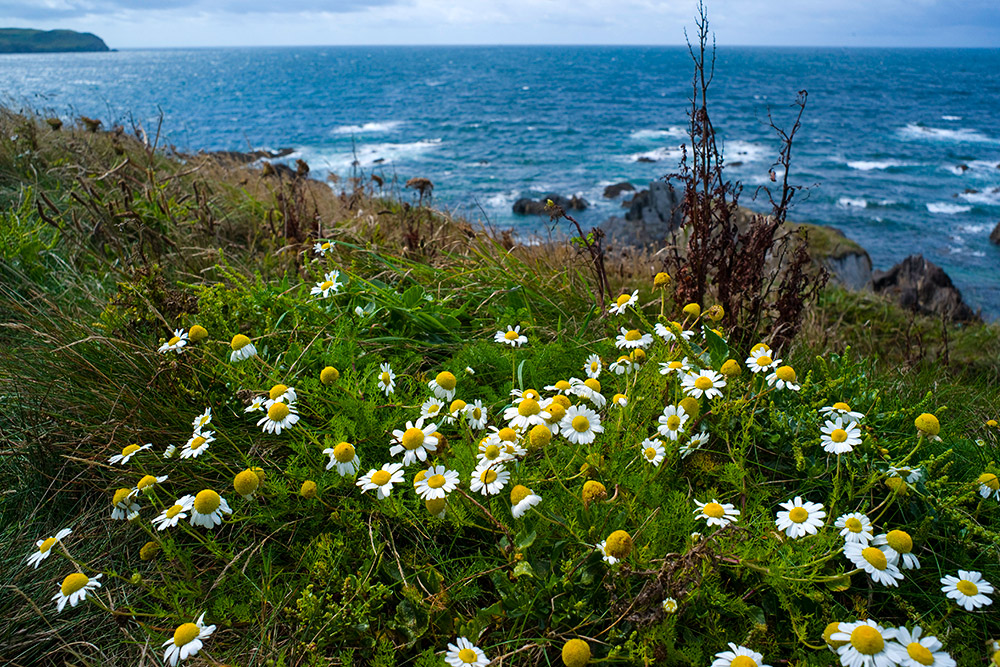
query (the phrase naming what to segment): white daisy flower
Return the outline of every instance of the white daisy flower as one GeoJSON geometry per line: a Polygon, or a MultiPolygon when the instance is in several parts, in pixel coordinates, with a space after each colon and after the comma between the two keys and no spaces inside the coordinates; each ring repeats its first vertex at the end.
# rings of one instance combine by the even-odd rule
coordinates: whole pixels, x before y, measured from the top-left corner
{"type": "Polygon", "coordinates": [[[864,513],[855,512],[845,514],[838,517],[834,524],[836,528],[841,528],[840,535],[844,537],[846,543],[856,543],[868,546],[869,542],[873,539],[873,529],[871,521],[864,513]]]}
{"type": "Polygon", "coordinates": [[[722,395],[721,388],[726,387],[726,382],[722,375],[710,369],[706,369],[698,372],[689,372],[684,375],[681,384],[685,395],[689,395],[695,398],[699,398],[704,395],[708,400],[722,395]]]}
{"type": "Polygon", "coordinates": [[[930,636],[921,638],[922,630],[921,626],[915,626],[911,632],[904,627],[895,628],[896,634],[896,641],[905,651],[905,655],[901,655],[899,661],[900,667],[955,667],[956,661],[946,652],[942,651],[943,645],[936,637],[930,636]]]}
{"type": "Polygon", "coordinates": [[[191,517],[189,523],[193,526],[201,526],[211,529],[222,523],[222,515],[233,513],[226,500],[213,490],[206,489],[199,492],[195,497],[192,503],[191,517]]]}
{"type": "Polygon", "coordinates": [[[678,604],[675,598],[669,597],[662,600],[661,607],[666,614],[672,614],[676,612],[678,608],[678,604]]]}
{"type": "Polygon", "coordinates": [[[762,663],[763,655],[741,645],[739,646],[731,642],[727,644],[731,650],[715,654],[715,659],[710,667],[771,667],[762,663]]]}
{"type": "Polygon", "coordinates": [[[994,589],[990,582],[986,581],[978,571],[972,571],[958,570],[958,577],[949,574],[939,580],[943,585],[941,589],[948,598],[954,599],[959,606],[963,607],[968,611],[992,604],[992,600],[987,595],[993,593],[994,589]]]}
{"type": "Polygon", "coordinates": [[[36,542],[36,549],[27,557],[27,564],[32,565],[36,570],[41,561],[49,557],[52,548],[57,542],[61,542],[71,533],[71,529],[62,529],[54,535],[36,542]]]}
{"type": "Polygon", "coordinates": [[[616,339],[616,347],[623,349],[632,349],[641,348],[645,349],[651,345],[653,340],[651,334],[643,334],[636,330],[628,330],[621,326],[620,333],[616,339]]]}
{"type": "Polygon", "coordinates": [[[466,368],[465,366],[465,371],[471,375],[475,375],[475,370],[471,367],[467,366],[466,368]]]}
{"type": "Polygon", "coordinates": [[[160,476],[144,475],[138,482],[136,486],[131,493],[133,497],[142,492],[150,492],[156,485],[161,484],[168,479],[167,475],[160,476]]]}
{"type": "Polygon", "coordinates": [[[180,459],[195,458],[207,451],[211,443],[215,441],[214,431],[207,431],[203,432],[195,432],[192,436],[182,448],[180,455],[180,459]]]}
{"type": "Polygon", "coordinates": [[[611,555],[606,552],[606,544],[607,540],[603,540],[595,546],[595,549],[601,553],[603,559],[607,564],[612,565],[616,564],[619,559],[611,555]]]}
{"type": "Polygon", "coordinates": [[[312,288],[310,294],[322,298],[328,298],[331,293],[338,293],[343,284],[339,280],[339,271],[333,271],[325,274],[324,280],[315,284],[312,288]]]}
{"type": "Polygon", "coordinates": [[[177,448],[175,444],[171,444],[166,447],[162,456],[162,457],[166,459],[172,458],[175,453],[177,448]]]}
{"type": "Polygon", "coordinates": [[[520,518],[532,507],[540,503],[543,499],[527,487],[519,484],[513,487],[510,494],[511,508],[512,516],[516,519],[520,518]]]}
{"type": "Polygon", "coordinates": [[[571,384],[570,391],[573,394],[593,403],[597,409],[603,408],[608,400],[600,393],[602,386],[598,379],[588,378],[582,381],[576,378],[571,378],[570,383],[571,384]]]}
{"type": "Polygon", "coordinates": [[[263,432],[278,435],[284,430],[288,430],[300,420],[296,406],[292,403],[287,404],[279,402],[274,402],[268,408],[266,414],[256,424],[262,427],[263,432]]]}
{"type": "Polygon", "coordinates": [[[830,641],[839,645],[837,650],[841,663],[844,667],[895,667],[905,652],[900,645],[893,641],[896,637],[895,629],[882,627],[873,621],[869,620],[853,623],[840,622],[839,631],[831,634],[830,641]]]}
{"type": "MultiPolygon", "coordinates": [[[[654,327],[654,332],[666,342],[671,342],[677,340],[677,338],[671,329],[661,323],[657,323],[654,327]]],[[[683,330],[680,324],[676,322],[671,322],[670,325],[676,325],[677,329],[681,331],[681,337],[685,340],[690,340],[695,334],[695,332],[691,330],[683,330]]]]}
{"type": "Polygon", "coordinates": [[[614,304],[609,309],[609,313],[615,315],[623,315],[629,307],[633,306],[637,303],[638,291],[636,290],[630,295],[626,294],[622,294],[616,299],[614,304]]]}
{"type": "Polygon", "coordinates": [[[164,656],[164,661],[172,667],[176,666],[178,662],[194,656],[202,649],[204,639],[208,638],[216,629],[215,625],[204,625],[204,612],[194,623],[185,623],[176,628],[172,638],[163,643],[162,647],[167,647],[164,656]]]}
{"type": "Polygon", "coordinates": [[[633,360],[628,356],[620,356],[616,361],[609,365],[609,370],[618,375],[626,374],[632,371],[635,364],[633,360]]]}
{"type": "MultiPolygon", "coordinates": [[[[515,405],[526,399],[530,399],[541,402],[542,398],[538,391],[530,388],[522,390],[516,388],[511,390],[510,394],[512,398],[512,403],[515,405]]],[[[576,382],[580,381],[574,378],[572,380],[576,382]]]]}
{"type": "Polygon", "coordinates": [[[443,401],[435,397],[431,397],[421,405],[420,418],[427,419],[433,419],[437,417],[445,407],[445,405],[443,401]]]}
{"type": "Polygon", "coordinates": [[[599,377],[602,369],[602,363],[600,357],[596,354],[590,354],[584,365],[583,370],[587,376],[595,379],[599,377]]]}
{"type": "Polygon", "coordinates": [[[380,366],[380,373],[377,382],[379,388],[383,391],[386,396],[394,392],[395,382],[396,375],[393,372],[389,363],[382,363],[380,366]]]}
{"type": "Polygon", "coordinates": [[[533,426],[544,423],[545,421],[541,414],[542,408],[541,404],[535,399],[522,397],[521,401],[503,411],[503,418],[509,423],[511,428],[518,430],[526,430],[533,426]]]}
{"type": "Polygon", "coordinates": [[[451,401],[454,397],[457,384],[457,379],[454,374],[444,370],[428,383],[428,385],[436,397],[444,401],[451,401]]]}
{"type": "Polygon", "coordinates": [[[477,465],[486,465],[503,462],[515,458],[512,454],[508,453],[507,445],[511,445],[516,448],[520,448],[513,442],[506,442],[491,434],[481,440],[478,447],[477,460],[477,465]]]}
{"type": "Polygon", "coordinates": [[[394,445],[390,447],[390,454],[394,456],[404,451],[403,466],[409,466],[418,460],[422,462],[427,460],[428,454],[436,451],[438,440],[436,435],[437,425],[433,423],[424,428],[422,418],[418,418],[415,424],[407,420],[405,430],[396,429],[392,432],[394,445]]]}
{"type": "Polygon", "coordinates": [[[486,428],[488,420],[486,411],[480,399],[477,399],[471,403],[466,405],[465,412],[468,425],[473,430],[481,430],[486,428]]]}
{"type": "Polygon", "coordinates": [[[455,644],[449,643],[447,652],[445,658],[445,662],[452,667],[487,667],[490,661],[482,650],[464,637],[460,637],[455,644]]]}
{"type": "Polygon", "coordinates": [[[397,463],[385,463],[380,470],[372,469],[357,480],[356,485],[362,488],[362,494],[369,490],[376,490],[378,499],[382,500],[390,495],[394,484],[400,483],[404,481],[403,464],[397,463]]]}
{"type": "Polygon", "coordinates": [[[572,444],[588,444],[594,441],[596,434],[604,431],[599,415],[594,411],[582,406],[573,406],[568,409],[560,424],[560,431],[572,444]]]}
{"type": "Polygon", "coordinates": [[[750,354],[745,361],[745,365],[754,373],[766,372],[775,368],[781,363],[781,359],[776,359],[772,357],[772,350],[761,348],[750,354]]]}
{"type": "Polygon", "coordinates": [[[57,602],[57,611],[61,613],[68,601],[71,607],[75,607],[78,603],[86,598],[89,592],[90,592],[102,586],[98,580],[104,575],[96,574],[93,578],[81,573],[74,573],[65,577],[57,594],[50,599],[57,602]]]}
{"type": "Polygon", "coordinates": [[[187,343],[190,335],[183,329],[173,330],[173,336],[166,342],[157,349],[159,353],[175,352],[179,354],[187,343]]]}
{"type": "Polygon", "coordinates": [[[766,380],[769,386],[776,387],[778,390],[787,389],[798,392],[801,386],[795,383],[797,378],[794,369],[790,366],[780,366],[771,373],[766,376],[766,380]]]}
{"type": "Polygon", "coordinates": [[[565,416],[567,408],[559,401],[552,399],[543,410],[541,414],[545,422],[546,427],[550,430],[551,434],[556,437],[560,432],[560,423],[565,416]]]}
{"type": "Polygon", "coordinates": [[[664,437],[674,441],[678,440],[679,436],[684,433],[684,427],[690,416],[686,412],[682,406],[667,405],[658,419],[659,424],[657,431],[664,437]]]}
{"type": "Polygon", "coordinates": [[[108,460],[110,464],[119,464],[124,465],[128,463],[134,455],[141,451],[150,449],[152,446],[151,442],[141,446],[133,444],[127,446],[118,454],[111,456],[108,460]]]}
{"type": "Polygon", "coordinates": [[[159,531],[174,527],[182,520],[188,518],[188,514],[192,509],[196,496],[188,494],[180,498],[171,506],[163,510],[152,522],[159,531]]]}
{"type": "Polygon", "coordinates": [[[710,440],[710,436],[708,432],[703,431],[699,434],[690,436],[686,443],[680,446],[679,452],[682,458],[686,458],[691,454],[699,449],[710,440]]]}
{"type": "Polygon", "coordinates": [[[821,430],[822,437],[821,441],[824,451],[838,455],[851,452],[854,446],[860,445],[862,441],[860,429],[857,423],[853,421],[846,425],[842,422],[842,418],[838,416],[834,421],[826,421],[821,430]]]}
{"type": "Polygon", "coordinates": [[[255,397],[252,401],[244,410],[245,413],[249,413],[266,409],[264,404],[267,399],[263,397],[255,397]]]}
{"type": "Polygon", "coordinates": [[[471,474],[470,487],[473,492],[478,492],[485,496],[499,494],[509,480],[510,474],[505,468],[502,463],[495,463],[485,464],[479,463],[471,474]]]}
{"type": "Polygon", "coordinates": [[[849,542],[844,545],[844,554],[856,567],[865,571],[876,582],[886,586],[898,586],[898,581],[903,580],[903,575],[895,564],[889,560],[884,552],[875,546],[868,546],[863,543],[855,542],[849,542]]]}
{"type": "Polygon", "coordinates": [[[294,388],[281,384],[276,384],[268,391],[268,397],[263,404],[265,408],[270,407],[273,403],[278,402],[289,404],[297,400],[297,394],[294,388]]]}
{"type": "Polygon", "coordinates": [[[511,345],[513,347],[520,347],[527,343],[527,337],[520,333],[520,327],[519,325],[513,328],[508,325],[506,332],[502,331],[495,332],[494,341],[498,343],[507,344],[511,345]]]}
{"type": "Polygon", "coordinates": [[[321,241],[317,241],[313,247],[316,254],[325,256],[329,252],[331,252],[335,244],[336,243],[332,241],[325,240],[321,241]]]}
{"type": "Polygon", "coordinates": [[[133,500],[132,489],[120,488],[114,493],[112,501],[113,508],[112,517],[113,520],[126,520],[131,521],[139,516],[140,506],[133,500]]]}
{"type": "Polygon", "coordinates": [[[192,426],[195,433],[200,432],[203,427],[209,424],[212,420],[212,414],[210,406],[202,414],[197,416],[192,422],[192,426]]]}
{"type": "Polygon", "coordinates": [[[352,476],[356,475],[360,468],[360,460],[353,445],[347,442],[341,442],[332,448],[325,448],[322,452],[330,457],[325,469],[329,470],[336,467],[338,473],[342,476],[352,476]]]}
{"type": "Polygon", "coordinates": [[[682,376],[686,374],[690,369],[688,358],[684,357],[683,359],[660,363],[660,375],[668,375],[672,373],[682,376]]]}
{"type": "Polygon", "coordinates": [[[613,396],[611,400],[611,406],[616,407],[626,407],[628,404],[628,399],[626,395],[619,393],[613,396]]]}
{"type": "Polygon", "coordinates": [[[892,477],[896,477],[904,479],[909,484],[917,484],[923,477],[923,472],[920,467],[912,468],[908,466],[897,467],[895,466],[890,466],[886,471],[887,474],[892,477]]]}
{"type": "Polygon", "coordinates": [[[987,472],[980,475],[977,479],[979,486],[979,494],[985,499],[993,495],[996,500],[1000,500],[1000,478],[995,474],[987,472]]]}
{"type": "Polygon", "coordinates": [[[837,416],[845,417],[857,422],[860,422],[864,417],[863,413],[852,411],[849,405],[843,402],[836,402],[831,406],[827,406],[820,409],[820,413],[825,416],[831,418],[837,416]]]}
{"type": "Polygon", "coordinates": [[[714,499],[708,503],[703,503],[694,498],[695,503],[699,508],[693,511],[696,515],[696,519],[705,519],[708,526],[718,526],[722,528],[736,521],[741,512],[731,503],[722,504],[714,499]]]}
{"type": "Polygon", "coordinates": [[[459,473],[453,470],[449,470],[444,466],[431,466],[422,478],[415,483],[416,493],[424,500],[443,498],[456,489],[460,480],[459,473]]]}
{"type": "Polygon", "coordinates": [[[665,447],[663,442],[657,439],[653,439],[647,438],[639,444],[643,459],[657,468],[662,462],[665,456],[665,447]]]}
{"type": "Polygon", "coordinates": [[[230,345],[232,351],[230,357],[230,362],[242,361],[258,354],[255,347],[248,337],[242,334],[238,334],[233,337],[230,345]]]}
{"type": "Polygon", "coordinates": [[[913,543],[911,536],[907,532],[900,530],[893,530],[886,534],[881,534],[875,537],[872,544],[880,548],[891,562],[895,563],[903,569],[920,569],[919,559],[912,553],[913,543]]]}
{"type": "Polygon", "coordinates": [[[467,404],[463,399],[455,399],[451,403],[441,421],[448,426],[459,421],[465,415],[465,411],[467,404]]]}
{"type": "Polygon", "coordinates": [[[798,496],[793,500],[779,504],[786,510],[777,512],[776,524],[779,530],[784,531],[789,538],[796,539],[809,534],[816,534],[823,523],[826,513],[823,509],[822,504],[804,501],[798,496]]]}

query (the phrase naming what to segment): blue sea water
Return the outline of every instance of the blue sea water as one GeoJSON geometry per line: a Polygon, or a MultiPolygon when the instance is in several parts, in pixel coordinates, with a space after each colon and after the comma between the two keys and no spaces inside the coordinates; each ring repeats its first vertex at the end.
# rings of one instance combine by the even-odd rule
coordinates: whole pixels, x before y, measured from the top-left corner
{"type": "MultiPolygon", "coordinates": [[[[684,138],[692,69],[686,49],[673,47],[312,47],[126,51],[100,54],[0,55],[0,91],[6,103],[67,117],[84,114],[127,125],[132,118],[151,131],[162,109],[165,140],[183,150],[293,147],[318,175],[349,175],[355,159],[363,170],[401,179],[422,175],[435,182],[434,205],[525,233],[544,231],[544,220],[512,215],[513,200],[552,192],[581,195],[594,205],[579,217],[591,224],[621,212],[621,201],[602,199],[603,186],[627,179],[640,186],[675,170],[684,138]]],[[[768,171],[777,155],[778,141],[764,122],[770,108],[780,124],[790,125],[796,91],[806,89],[810,99],[793,156],[791,182],[809,186],[792,209],[791,219],[834,225],[867,248],[877,268],[887,268],[910,253],[920,252],[946,269],[971,304],[993,320],[1000,315],[1000,249],[987,241],[1000,216],[1000,50],[775,48],[720,48],[709,101],[716,129],[724,141],[729,175],[745,184],[742,203],[764,211],[764,202],[750,199],[757,187],[769,183],[768,171]]]]}

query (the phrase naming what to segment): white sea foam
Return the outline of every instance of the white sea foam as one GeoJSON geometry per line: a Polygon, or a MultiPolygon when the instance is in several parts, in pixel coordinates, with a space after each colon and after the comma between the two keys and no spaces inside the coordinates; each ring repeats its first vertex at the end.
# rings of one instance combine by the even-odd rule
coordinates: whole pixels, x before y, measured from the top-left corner
{"type": "Polygon", "coordinates": [[[868,204],[867,200],[860,198],[842,197],[838,199],[837,205],[843,208],[866,208],[868,204]]]}
{"type": "Polygon", "coordinates": [[[994,226],[987,224],[967,224],[965,225],[960,225],[958,228],[959,231],[966,234],[982,234],[991,231],[994,226]]]}
{"type": "Polygon", "coordinates": [[[647,151],[634,153],[629,156],[629,161],[636,162],[643,158],[650,159],[657,162],[666,161],[676,161],[681,158],[682,152],[680,145],[676,147],[662,147],[647,151]]]}
{"type": "Polygon", "coordinates": [[[1000,175],[1000,162],[987,160],[973,160],[959,164],[944,164],[941,168],[946,170],[955,175],[962,176],[967,175],[979,177],[985,176],[993,178],[1000,175]]]}
{"type": "Polygon", "coordinates": [[[868,160],[848,161],[847,164],[850,168],[861,171],[884,170],[891,168],[914,166],[914,163],[893,159],[885,160],[868,160]]]}
{"type": "Polygon", "coordinates": [[[382,164],[388,164],[413,160],[441,145],[441,139],[430,139],[407,143],[386,143],[364,144],[357,146],[356,153],[348,152],[329,153],[322,150],[302,149],[303,158],[312,165],[329,170],[336,173],[342,173],[350,169],[356,159],[360,167],[368,168],[382,164]]]}
{"type": "Polygon", "coordinates": [[[962,116],[948,115],[942,115],[941,118],[942,120],[951,121],[955,121],[962,120],[962,116]]]}
{"type": "Polygon", "coordinates": [[[403,121],[393,120],[388,121],[374,122],[368,122],[358,125],[345,125],[335,128],[331,133],[340,135],[361,134],[373,134],[391,132],[404,123],[403,121]]]}
{"type": "Polygon", "coordinates": [[[951,215],[968,212],[972,209],[972,206],[968,206],[943,202],[934,202],[932,203],[927,203],[926,208],[930,213],[939,214],[951,215]]]}
{"type": "Polygon", "coordinates": [[[952,129],[929,127],[914,123],[910,123],[898,131],[905,137],[918,139],[948,141],[971,143],[1000,143],[998,139],[992,138],[978,131],[967,128],[952,129]]]}
{"type": "Polygon", "coordinates": [[[688,136],[686,129],[678,126],[672,126],[666,129],[643,129],[634,131],[629,135],[633,140],[640,141],[645,141],[661,139],[669,137],[679,138],[688,136]]]}
{"type": "Polygon", "coordinates": [[[994,188],[977,192],[959,193],[959,198],[971,204],[976,204],[990,206],[1000,206],[1000,188],[994,188]]]}
{"type": "Polygon", "coordinates": [[[754,162],[759,161],[765,158],[767,154],[767,149],[763,146],[751,142],[739,140],[725,142],[723,147],[725,160],[728,162],[754,162]]]}

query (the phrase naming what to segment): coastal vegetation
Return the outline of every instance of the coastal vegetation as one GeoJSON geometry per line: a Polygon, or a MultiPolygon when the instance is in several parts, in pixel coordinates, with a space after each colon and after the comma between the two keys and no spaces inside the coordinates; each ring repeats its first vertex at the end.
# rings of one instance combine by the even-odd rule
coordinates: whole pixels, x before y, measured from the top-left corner
{"type": "Polygon", "coordinates": [[[48,31],[20,28],[0,28],[0,53],[45,53],[68,52],[105,52],[110,50],[101,38],[91,33],[82,33],[70,30],[54,30],[48,31]]]}
{"type": "Polygon", "coordinates": [[[424,205],[424,196],[360,173],[331,187],[299,172],[207,155],[172,156],[150,144],[146,132],[98,131],[0,110],[0,387],[3,393],[0,516],[0,561],[8,575],[1,590],[0,658],[6,664],[442,665],[664,664],[757,667],[766,664],[982,665],[995,655],[1000,626],[990,585],[1000,583],[1000,505],[997,418],[1000,338],[994,325],[952,323],[917,315],[876,296],[824,285],[812,264],[759,262],[752,291],[736,290],[742,271],[719,277],[716,252],[743,253],[743,245],[718,246],[710,222],[730,189],[712,158],[708,135],[687,196],[702,212],[703,267],[687,255],[603,255],[596,234],[581,229],[573,242],[531,242],[474,226],[424,205]]]}

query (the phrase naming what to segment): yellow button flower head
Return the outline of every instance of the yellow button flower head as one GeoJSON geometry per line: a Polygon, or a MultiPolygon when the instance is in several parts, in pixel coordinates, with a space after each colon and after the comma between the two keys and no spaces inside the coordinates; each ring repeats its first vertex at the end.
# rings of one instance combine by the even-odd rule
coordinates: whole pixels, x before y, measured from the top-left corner
{"type": "Polygon", "coordinates": [[[189,340],[193,342],[198,342],[207,338],[208,334],[207,330],[202,325],[195,324],[189,329],[188,336],[189,340]]]}
{"type": "Polygon", "coordinates": [[[435,378],[427,384],[436,397],[443,401],[451,401],[454,397],[457,384],[457,379],[455,375],[448,371],[444,371],[437,374],[435,378]]]}
{"type": "Polygon", "coordinates": [[[741,372],[740,364],[734,359],[728,359],[722,366],[720,370],[723,376],[730,378],[738,376],[741,372]]]}
{"type": "Polygon", "coordinates": [[[317,494],[317,486],[315,482],[311,480],[305,480],[301,486],[300,490],[300,494],[303,498],[310,499],[315,498],[317,494]]]}
{"type": "Polygon", "coordinates": [[[632,538],[625,530],[616,530],[607,539],[605,549],[606,554],[620,560],[626,557],[631,553],[633,546],[632,538]]]}
{"type": "Polygon", "coordinates": [[[161,549],[160,545],[151,541],[144,544],[140,551],[140,559],[143,561],[149,561],[156,557],[161,549]]]}
{"type": "Polygon", "coordinates": [[[607,488],[601,483],[594,480],[589,480],[584,483],[582,494],[582,500],[585,507],[591,503],[598,500],[602,500],[607,498],[607,488]]]}
{"type": "Polygon", "coordinates": [[[908,491],[908,487],[904,479],[897,477],[889,477],[884,483],[892,492],[901,495],[907,495],[908,491]]]}
{"type": "Polygon", "coordinates": [[[439,518],[443,518],[446,510],[447,502],[446,498],[425,499],[425,507],[430,514],[439,518]]]}
{"type": "Polygon", "coordinates": [[[234,479],[234,487],[237,493],[245,499],[249,499],[254,495],[260,484],[260,480],[253,470],[247,469],[237,474],[234,479]]]}
{"type": "Polygon", "coordinates": [[[671,278],[669,274],[665,272],[658,272],[654,277],[653,281],[655,288],[664,288],[670,284],[671,278]]]}
{"type": "Polygon", "coordinates": [[[678,406],[684,409],[685,413],[689,415],[691,419],[696,419],[700,413],[700,405],[697,399],[690,396],[688,396],[680,400],[678,406]]]}
{"type": "Polygon", "coordinates": [[[696,318],[700,316],[701,312],[701,308],[699,304],[695,303],[689,303],[682,309],[683,313],[689,316],[696,318]]]}
{"type": "Polygon", "coordinates": [[[258,467],[252,467],[251,469],[255,474],[257,476],[260,483],[263,483],[265,478],[265,472],[262,468],[258,467]]]}
{"type": "Polygon", "coordinates": [[[719,321],[724,318],[725,313],[724,308],[720,305],[717,304],[710,307],[706,313],[706,317],[711,320],[715,322],[719,321]]]}
{"type": "Polygon", "coordinates": [[[986,426],[993,428],[997,428],[998,426],[998,421],[994,419],[990,419],[986,421],[986,426]]]}
{"type": "Polygon", "coordinates": [[[841,632],[839,622],[831,622],[825,628],[822,636],[824,640],[833,652],[841,646],[842,646],[850,640],[844,640],[836,641],[832,640],[832,635],[835,633],[841,632]]]}
{"type": "Polygon", "coordinates": [[[326,385],[331,384],[339,379],[340,373],[334,366],[327,366],[321,371],[320,376],[321,382],[326,385]]]}
{"type": "Polygon", "coordinates": [[[232,351],[230,357],[231,362],[241,361],[257,355],[257,350],[247,336],[242,334],[237,334],[232,338],[231,345],[232,351]]]}
{"type": "Polygon", "coordinates": [[[938,435],[940,431],[940,425],[939,421],[935,415],[928,413],[923,413],[916,418],[914,423],[919,432],[930,437],[934,437],[938,435]]]}
{"type": "Polygon", "coordinates": [[[539,448],[544,447],[550,443],[552,439],[552,432],[545,424],[538,424],[533,427],[529,433],[529,440],[531,447],[536,449],[539,448]]]}
{"type": "Polygon", "coordinates": [[[591,650],[587,642],[578,638],[574,638],[566,642],[563,647],[561,656],[563,663],[566,667],[582,667],[590,662],[591,658],[591,650]]]}
{"type": "Polygon", "coordinates": [[[78,572],[65,577],[58,592],[51,599],[57,602],[57,611],[61,612],[67,603],[73,608],[81,601],[85,599],[90,592],[102,586],[99,580],[104,574],[97,574],[92,578],[78,572]]]}

